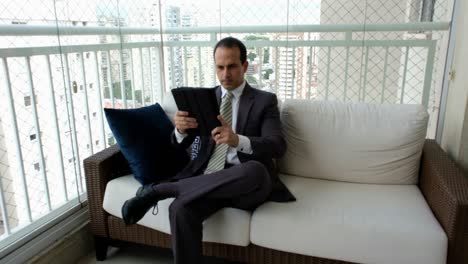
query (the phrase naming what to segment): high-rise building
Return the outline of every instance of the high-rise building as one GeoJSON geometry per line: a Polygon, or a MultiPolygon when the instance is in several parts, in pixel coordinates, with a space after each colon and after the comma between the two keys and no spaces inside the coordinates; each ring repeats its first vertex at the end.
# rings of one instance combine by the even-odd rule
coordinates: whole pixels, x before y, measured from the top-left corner
{"type": "MultiPolygon", "coordinates": [[[[7,97],[0,97],[0,110],[11,115],[4,115],[10,118],[0,118],[0,172],[6,203],[9,229],[28,223],[29,217],[36,219],[63,204],[71,197],[77,197],[77,190],[83,191],[84,183],[79,158],[87,157],[95,150],[104,147],[103,142],[96,138],[91,138],[91,132],[98,126],[97,121],[87,121],[97,118],[96,109],[84,105],[97,105],[92,101],[99,100],[91,93],[98,92],[96,86],[97,78],[94,71],[87,72],[85,79],[82,73],[82,68],[93,67],[94,58],[90,52],[79,52],[59,55],[41,56],[30,56],[28,60],[16,59],[9,59],[8,75],[14,111],[11,111],[7,97]],[[13,115],[16,121],[16,129],[14,125],[13,115]],[[77,142],[83,142],[78,147],[77,142]],[[76,128],[72,128],[76,122],[76,128]]],[[[89,20],[49,20],[45,19],[34,24],[86,27],[89,20]]],[[[18,46],[29,46],[38,47],[50,42],[51,38],[47,36],[27,39],[17,38],[13,45],[18,46]]],[[[61,45],[66,46],[73,42],[73,38],[61,37],[61,45]]],[[[96,42],[96,37],[80,37],[83,43],[96,42]]]]}
{"type": "MultiPolygon", "coordinates": [[[[307,59],[304,59],[304,49],[295,47],[278,47],[276,52],[273,53],[273,60],[276,66],[275,71],[276,83],[277,89],[276,93],[280,99],[295,98],[300,98],[304,88],[303,78],[306,65],[307,59]]],[[[303,40],[304,36],[304,33],[279,33],[274,35],[274,39],[283,41],[290,40],[303,40]]]]}
{"type": "MultiPolygon", "coordinates": [[[[108,52],[100,52],[100,74],[102,75],[104,94],[105,104],[112,107],[120,108],[127,104],[124,100],[128,101],[132,100],[130,91],[132,90],[130,79],[131,66],[130,63],[130,50],[126,49],[122,49],[118,50],[112,50],[108,52]],[[113,106],[111,103],[110,99],[112,96],[117,99],[113,106]],[[120,71],[122,71],[122,76],[120,72],[120,71]]],[[[98,22],[98,26],[122,27],[126,26],[125,18],[116,16],[112,14],[97,14],[98,22]]],[[[103,44],[108,43],[127,43],[130,37],[123,35],[99,35],[99,43],[103,44]]]]}
{"type": "MultiPolygon", "coordinates": [[[[139,59],[137,60],[142,62],[140,78],[135,78],[139,80],[139,87],[135,87],[140,90],[144,101],[148,103],[149,102],[161,101],[160,94],[155,92],[157,90],[161,90],[165,86],[162,72],[164,71],[162,56],[160,49],[151,47],[150,48],[140,49],[138,55],[139,59]],[[157,87],[152,87],[156,84],[157,87]]],[[[147,26],[160,29],[161,23],[159,8],[159,1],[154,1],[146,7],[142,7],[139,13],[141,13],[145,18],[143,27],[147,27],[147,26]]],[[[158,34],[151,34],[146,36],[145,34],[144,41],[157,43],[161,41],[161,36],[158,34]]]]}
{"type": "MultiPolygon", "coordinates": [[[[329,49],[321,48],[318,52],[318,84],[318,94],[320,98],[344,101],[362,101],[381,102],[382,98],[385,102],[396,102],[398,88],[401,83],[400,71],[403,64],[401,63],[403,54],[402,49],[397,48],[371,47],[367,49],[365,46],[352,47],[344,46],[334,46],[329,49]],[[368,58],[367,63],[362,60],[368,58]],[[366,69],[362,68],[367,65],[366,69]]],[[[320,23],[325,24],[400,23],[407,22],[408,14],[414,17],[414,12],[410,10],[412,0],[388,0],[383,7],[379,2],[378,8],[372,8],[373,12],[366,15],[365,10],[373,3],[365,2],[355,2],[356,7],[351,15],[346,7],[349,1],[344,0],[322,0],[321,5],[320,23]]],[[[358,32],[353,34],[353,40],[377,40],[381,39],[402,40],[406,37],[404,32],[358,32]]],[[[320,40],[345,40],[345,34],[332,32],[330,33],[320,33],[320,40]]]]}
{"type": "MultiPolygon", "coordinates": [[[[166,80],[170,80],[167,84],[171,88],[175,88],[184,85],[184,67],[182,59],[182,47],[169,47],[169,52],[167,53],[166,60],[167,65],[169,65],[168,70],[166,74],[166,80]]],[[[181,18],[180,7],[174,6],[167,6],[165,10],[165,18],[164,20],[166,28],[177,28],[181,26],[181,18]]],[[[172,34],[168,36],[167,40],[176,42],[182,40],[182,36],[178,34],[172,34]]]]}

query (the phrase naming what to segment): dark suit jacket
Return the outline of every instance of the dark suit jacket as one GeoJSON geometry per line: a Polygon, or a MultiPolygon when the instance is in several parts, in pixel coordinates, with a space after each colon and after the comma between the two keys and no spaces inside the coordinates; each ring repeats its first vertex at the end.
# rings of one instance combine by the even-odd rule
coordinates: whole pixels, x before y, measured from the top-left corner
{"type": "MultiPolygon", "coordinates": [[[[251,160],[255,160],[260,162],[265,165],[272,179],[273,187],[269,200],[281,202],[294,201],[294,197],[281,181],[278,178],[274,160],[281,157],[286,152],[286,143],[283,137],[282,132],[279,112],[277,103],[277,98],[275,94],[263,91],[253,88],[247,83],[240,98],[236,129],[236,133],[248,137],[250,140],[253,153],[249,154],[238,152],[238,157],[241,163],[251,160]]],[[[210,137],[200,137],[199,143],[199,151],[195,158],[172,179],[176,180],[196,176],[202,174],[207,165],[215,146],[214,140],[210,137]]],[[[191,135],[187,136],[179,145],[172,135],[173,143],[184,149],[190,147],[195,139],[195,136],[191,135]]],[[[221,98],[221,86],[210,88],[215,90],[219,105],[221,98]]]]}

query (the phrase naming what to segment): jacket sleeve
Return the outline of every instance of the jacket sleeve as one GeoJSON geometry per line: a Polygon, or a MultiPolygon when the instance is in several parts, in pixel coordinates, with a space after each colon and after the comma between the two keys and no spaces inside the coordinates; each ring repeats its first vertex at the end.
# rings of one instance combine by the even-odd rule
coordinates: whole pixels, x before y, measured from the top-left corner
{"type": "Polygon", "coordinates": [[[184,149],[188,149],[191,145],[195,138],[195,136],[193,135],[188,134],[181,143],[178,143],[175,134],[175,130],[173,130],[171,136],[171,144],[177,148],[184,149]]]}
{"type": "MultiPolygon", "coordinates": [[[[247,136],[250,140],[253,153],[251,155],[250,159],[261,160],[268,160],[280,158],[286,152],[286,143],[283,137],[277,98],[275,94],[271,94],[262,112],[263,117],[262,118],[259,125],[259,136],[247,136]]],[[[248,155],[248,154],[238,152],[239,156],[248,155]]]]}

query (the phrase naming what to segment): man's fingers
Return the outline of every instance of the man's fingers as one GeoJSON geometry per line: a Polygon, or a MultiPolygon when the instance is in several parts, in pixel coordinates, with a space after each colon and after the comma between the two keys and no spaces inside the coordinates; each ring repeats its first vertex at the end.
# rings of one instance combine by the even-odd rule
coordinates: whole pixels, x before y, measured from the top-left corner
{"type": "Polygon", "coordinates": [[[196,128],[197,126],[198,125],[196,121],[187,121],[183,124],[186,126],[192,128],[196,128]]]}
{"type": "Polygon", "coordinates": [[[188,116],[189,114],[189,112],[183,111],[177,111],[176,114],[178,116],[188,116]]]}
{"type": "Polygon", "coordinates": [[[184,133],[186,129],[195,128],[199,127],[198,126],[198,124],[196,118],[190,117],[188,117],[189,113],[185,111],[177,111],[174,120],[174,122],[179,132],[184,133]]]}
{"type": "Polygon", "coordinates": [[[176,117],[175,120],[175,122],[187,124],[190,123],[197,123],[197,122],[196,118],[186,117],[176,117]]]}
{"type": "Polygon", "coordinates": [[[220,134],[222,130],[221,127],[218,127],[214,128],[211,132],[212,137],[215,141],[217,139],[216,136],[220,134]]]}
{"type": "Polygon", "coordinates": [[[225,121],[221,115],[218,115],[217,117],[219,121],[220,121],[222,126],[229,126],[229,124],[225,121]]]}

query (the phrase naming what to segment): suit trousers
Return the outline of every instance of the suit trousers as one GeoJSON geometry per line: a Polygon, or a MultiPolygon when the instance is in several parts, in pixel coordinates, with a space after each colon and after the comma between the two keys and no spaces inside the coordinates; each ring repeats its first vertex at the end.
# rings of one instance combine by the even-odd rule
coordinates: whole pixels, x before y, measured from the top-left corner
{"type": "Polygon", "coordinates": [[[171,230],[172,248],[174,256],[174,263],[179,264],[195,264],[202,263],[202,222],[220,209],[226,207],[230,207],[247,210],[253,210],[261,204],[266,201],[271,191],[271,182],[269,174],[264,165],[256,161],[249,161],[214,173],[196,176],[169,183],[164,183],[166,190],[169,186],[175,194],[176,198],[169,207],[169,216],[171,230]]]}

